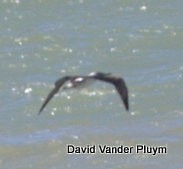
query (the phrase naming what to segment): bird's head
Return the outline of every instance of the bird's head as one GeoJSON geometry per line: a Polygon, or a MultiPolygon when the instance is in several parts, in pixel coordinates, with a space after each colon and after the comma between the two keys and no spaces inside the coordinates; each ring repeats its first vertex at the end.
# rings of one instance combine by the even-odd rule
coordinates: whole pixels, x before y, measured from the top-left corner
{"type": "Polygon", "coordinates": [[[111,75],[111,73],[107,73],[97,72],[92,72],[87,76],[96,77],[103,77],[111,75]]]}

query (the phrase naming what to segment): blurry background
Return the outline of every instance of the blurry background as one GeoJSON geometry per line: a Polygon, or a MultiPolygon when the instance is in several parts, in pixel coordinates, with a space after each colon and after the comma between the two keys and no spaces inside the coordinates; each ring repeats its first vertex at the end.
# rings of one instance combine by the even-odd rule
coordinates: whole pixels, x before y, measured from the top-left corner
{"type": "Polygon", "coordinates": [[[124,0],[106,0],[102,1],[92,0],[33,0],[29,1],[17,0],[1,0],[0,5],[0,123],[0,169],[64,169],[68,168],[87,169],[109,169],[113,168],[124,169],[164,169],[180,169],[183,165],[183,111],[182,107],[183,85],[183,9],[183,0],[144,1],[124,0]],[[119,97],[112,86],[98,82],[81,92],[73,91],[59,93],[47,106],[41,115],[37,116],[38,110],[57,79],[66,75],[85,75],[93,71],[110,72],[125,79],[129,89],[130,112],[126,112],[119,97]],[[68,155],[65,150],[67,144],[83,145],[92,144],[125,145],[134,146],[138,143],[158,146],[162,145],[168,147],[168,154],[155,156],[143,154],[117,155],[86,154],[82,155],[68,155]]]}

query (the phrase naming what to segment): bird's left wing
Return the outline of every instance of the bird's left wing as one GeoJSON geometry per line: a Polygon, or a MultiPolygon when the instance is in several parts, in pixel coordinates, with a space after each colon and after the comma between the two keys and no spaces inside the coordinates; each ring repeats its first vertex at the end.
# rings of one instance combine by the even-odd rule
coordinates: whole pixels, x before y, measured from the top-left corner
{"type": "Polygon", "coordinates": [[[59,90],[68,79],[69,81],[69,78],[66,79],[66,77],[64,77],[60,79],[55,82],[55,86],[53,90],[49,93],[46,99],[40,109],[38,113],[39,115],[41,113],[44,108],[51,99],[59,90]]]}

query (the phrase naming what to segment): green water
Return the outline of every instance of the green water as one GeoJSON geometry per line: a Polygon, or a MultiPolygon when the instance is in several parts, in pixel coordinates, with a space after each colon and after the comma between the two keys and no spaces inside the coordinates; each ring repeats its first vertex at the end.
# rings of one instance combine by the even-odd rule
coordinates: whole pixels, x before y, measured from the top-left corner
{"type": "Polygon", "coordinates": [[[0,5],[0,75],[1,79],[0,84],[0,169],[60,169],[73,168],[84,169],[95,168],[152,169],[180,169],[183,165],[182,152],[183,128],[182,91],[183,75],[183,36],[182,32],[183,24],[182,20],[183,14],[182,8],[183,4],[181,0],[144,1],[120,0],[91,1],[87,0],[69,1],[65,0],[61,1],[55,0],[51,1],[35,0],[31,1],[13,0],[1,0],[0,5]],[[48,93],[53,87],[55,81],[62,76],[80,74],[85,75],[94,71],[110,72],[125,79],[129,89],[130,112],[126,112],[118,96],[112,86],[101,83],[97,83],[82,91],[60,92],[47,106],[41,115],[37,116],[38,111],[48,93]],[[159,154],[155,156],[148,154],[81,154],[66,154],[67,143],[81,146],[105,144],[115,146],[123,145],[132,146],[143,144],[151,146],[167,146],[168,154],[159,154]]]}

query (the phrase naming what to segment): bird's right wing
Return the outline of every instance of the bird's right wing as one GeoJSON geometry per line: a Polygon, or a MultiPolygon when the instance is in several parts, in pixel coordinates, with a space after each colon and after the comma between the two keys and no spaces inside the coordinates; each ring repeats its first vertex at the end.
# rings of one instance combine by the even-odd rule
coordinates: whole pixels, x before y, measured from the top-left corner
{"type": "Polygon", "coordinates": [[[129,110],[129,106],[128,95],[128,90],[124,80],[121,78],[119,78],[113,83],[117,91],[121,98],[121,99],[123,102],[125,106],[126,110],[129,110]]]}
{"type": "Polygon", "coordinates": [[[115,88],[120,96],[120,97],[124,104],[126,110],[129,110],[128,94],[128,90],[124,80],[121,78],[116,77],[112,76],[105,76],[101,77],[94,77],[97,79],[103,81],[108,82],[114,85],[115,88]]]}

